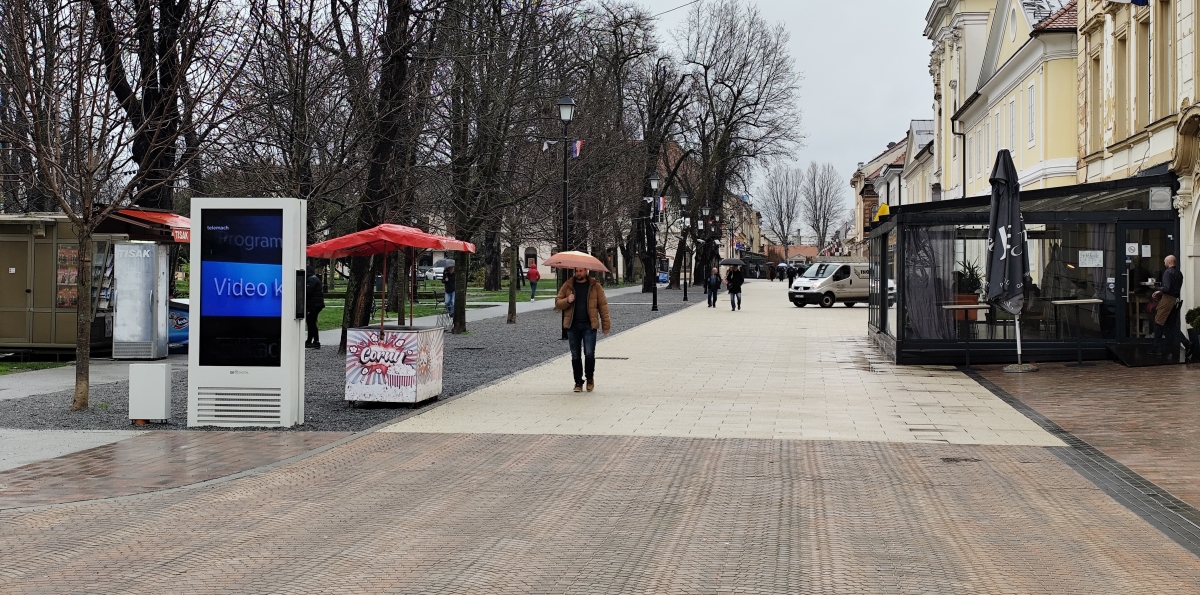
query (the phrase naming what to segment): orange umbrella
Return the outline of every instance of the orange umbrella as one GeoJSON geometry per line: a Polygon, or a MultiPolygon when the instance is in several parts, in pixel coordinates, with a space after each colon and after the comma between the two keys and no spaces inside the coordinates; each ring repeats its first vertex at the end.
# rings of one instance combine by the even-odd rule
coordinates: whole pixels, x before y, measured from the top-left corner
{"type": "Polygon", "coordinates": [[[547,266],[558,268],[569,269],[581,268],[585,269],[606,272],[610,270],[598,259],[588,254],[577,251],[565,251],[553,255],[543,263],[547,266]]]}
{"type": "MultiPolygon", "coordinates": [[[[387,253],[403,248],[421,248],[452,251],[463,251],[472,253],[476,251],[474,244],[448,237],[428,233],[416,228],[392,224],[383,224],[378,226],[308,246],[306,250],[307,256],[313,258],[332,259],[358,256],[383,255],[383,299],[381,305],[380,331],[382,336],[386,310],[386,287],[387,253]]],[[[412,322],[412,302],[410,298],[410,325],[412,322]]]]}

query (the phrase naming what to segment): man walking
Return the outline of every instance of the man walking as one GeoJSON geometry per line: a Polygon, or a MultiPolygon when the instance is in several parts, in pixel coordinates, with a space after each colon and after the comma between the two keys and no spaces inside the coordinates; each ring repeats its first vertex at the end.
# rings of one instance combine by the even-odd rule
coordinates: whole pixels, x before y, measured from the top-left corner
{"type": "Polygon", "coordinates": [[[538,281],[540,281],[540,274],[534,261],[530,260],[529,262],[528,271],[526,278],[529,283],[531,291],[531,295],[530,300],[531,302],[535,301],[538,281]]]}
{"type": "Polygon", "coordinates": [[[741,309],[741,290],[745,280],[744,275],[737,265],[731,266],[726,276],[726,281],[727,289],[731,299],[731,306],[733,312],[741,309]]]}
{"type": "Polygon", "coordinates": [[[714,267],[711,272],[705,283],[708,307],[716,307],[717,301],[717,295],[721,285],[722,281],[719,273],[718,268],[714,267]]]}
{"type": "Polygon", "coordinates": [[[574,392],[581,392],[584,388],[584,380],[586,375],[586,391],[594,391],[595,349],[598,329],[608,336],[611,329],[611,321],[606,298],[602,287],[599,282],[589,276],[587,269],[577,268],[573,276],[562,285],[556,297],[555,308],[563,313],[563,328],[567,330],[572,359],[572,367],[574,379],[574,392]]]}
{"type": "Polygon", "coordinates": [[[453,313],[455,308],[456,290],[456,283],[454,266],[449,266],[444,268],[443,278],[445,298],[444,298],[447,311],[453,313]]]}
{"type": "Polygon", "coordinates": [[[788,286],[789,288],[793,285],[796,274],[796,268],[790,265],[787,268],[787,274],[788,286]]]}
{"type": "Polygon", "coordinates": [[[1156,355],[1163,355],[1163,339],[1165,334],[1167,353],[1172,355],[1177,353],[1177,345],[1181,343],[1190,351],[1190,347],[1179,335],[1177,309],[1182,289],[1183,275],[1176,265],[1176,256],[1168,255],[1164,260],[1166,269],[1163,273],[1159,287],[1152,297],[1159,300],[1155,313],[1155,329],[1154,350],[1156,355]]]}
{"type": "Polygon", "coordinates": [[[305,293],[305,318],[307,333],[305,348],[320,349],[320,344],[318,324],[319,312],[326,306],[323,297],[323,284],[321,279],[309,265],[306,269],[307,275],[305,293]]]}

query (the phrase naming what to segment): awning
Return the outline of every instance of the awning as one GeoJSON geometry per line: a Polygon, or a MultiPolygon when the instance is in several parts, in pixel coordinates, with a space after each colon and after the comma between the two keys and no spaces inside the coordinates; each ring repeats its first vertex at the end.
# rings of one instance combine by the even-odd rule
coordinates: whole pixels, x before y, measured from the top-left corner
{"type": "Polygon", "coordinates": [[[109,217],[143,227],[154,229],[159,226],[170,228],[175,243],[190,243],[190,218],[170,212],[145,210],[134,208],[119,210],[109,217]],[[147,222],[155,225],[146,225],[147,222]]]}

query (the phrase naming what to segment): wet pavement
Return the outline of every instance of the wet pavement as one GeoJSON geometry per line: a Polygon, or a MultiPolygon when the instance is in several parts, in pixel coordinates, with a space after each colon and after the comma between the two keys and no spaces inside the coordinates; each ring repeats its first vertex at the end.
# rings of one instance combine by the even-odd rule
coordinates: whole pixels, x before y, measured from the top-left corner
{"type": "MultiPolygon", "coordinates": [[[[796,309],[786,302],[783,286],[749,282],[743,311],[690,307],[599,343],[596,392],[570,393],[569,363],[562,357],[428,408],[385,429],[313,451],[313,444],[276,445],[275,465],[178,489],[160,489],[168,476],[191,482],[216,473],[203,463],[270,449],[231,440],[183,450],[157,474],[154,464],[128,487],[155,493],[0,512],[0,583],[11,592],[365,593],[1200,593],[1200,556],[1163,521],[1174,512],[1127,499],[1110,485],[1115,473],[1075,435],[1113,442],[1145,458],[1189,452],[1136,434],[1152,431],[1161,400],[1137,403],[1142,384],[1156,382],[1118,369],[1087,369],[1071,382],[1056,374],[991,380],[944,367],[889,366],[862,336],[866,308],[796,309]],[[1112,382],[1129,391],[1116,413],[1101,395],[1112,382]],[[1048,393],[1034,411],[1008,394],[1020,395],[1048,393]],[[1074,391],[1096,397],[1053,397],[1074,391]]],[[[100,456],[81,457],[45,477],[87,476],[124,490],[121,476],[100,456]]],[[[92,454],[163,434],[183,438],[226,435],[303,438],[322,433],[162,432],[95,449],[92,454]]],[[[1186,439],[1187,417],[1158,439],[1165,443],[1186,439]]],[[[34,497],[43,478],[31,472],[24,497],[34,497]]]]}

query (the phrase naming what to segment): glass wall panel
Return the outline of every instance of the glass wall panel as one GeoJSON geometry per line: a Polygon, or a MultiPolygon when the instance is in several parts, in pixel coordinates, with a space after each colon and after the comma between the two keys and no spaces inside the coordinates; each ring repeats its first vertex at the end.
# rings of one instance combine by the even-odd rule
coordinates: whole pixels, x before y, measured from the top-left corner
{"type": "Polygon", "coordinates": [[[897,306],[895,296],[896,281],[898,272],[896,255],[898,228],[887,235],[886,258],[884,265],[884,273],[886,277],[886,293],[885,332],[894,338],[897,336],[896,330],[897,326],[897,306]]]}
{"type": "MultiPolygon", "coordinates": [[[[1115,317],[1117,305],[1115,224],[1032,224],[1027,226],[1031,277],[1021,318],[1022,340],[1056,340],[1077,338],[1115,338],[1115,317]],[[1060,300],[1100,299],[1096,304],[1053,304],[1060,300]]],[[[996,308],[976,310],[947,310],[944,306],[978,304],[984,291],[987,258],[986,225],[941,225],[937,226],[913,226],[905,229],[905,332],[908,339],[935,340],[960,340],[969,333],[971,340],[1015,340],[1016,317],[996,308]]]]}

